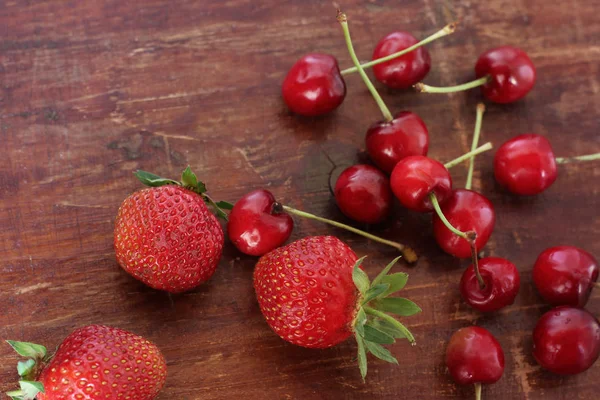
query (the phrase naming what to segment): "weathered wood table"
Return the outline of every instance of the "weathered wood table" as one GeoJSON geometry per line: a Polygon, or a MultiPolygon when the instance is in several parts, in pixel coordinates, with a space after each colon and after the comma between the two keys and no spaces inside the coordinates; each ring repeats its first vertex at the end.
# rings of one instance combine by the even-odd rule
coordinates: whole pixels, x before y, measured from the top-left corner
{"type": "MultiPolygon", "coordinates": [[[[422,314],[404,320],[418,338],[416,348],[399,341],[392,349],[401,362],[397,367],[372,359],[367,384],[362,384],[355,363],[355,344],[350,341],[330,350],[312,351],[289,345],[270,331],[256,304],[251,277],[256,258],[240,255],[229,242],[214,278],[193,292],[171,297],[139,284],[116,265],[113,248],[113,222],[119,203],[140,186],[131,173],[140,168],[175,178],[188,163],[200,174],[216,198],[234,201],[252,188],[267,187],[289,205],[349,223],[336,207],[329,190],[330,173],[334,169],[364,160],[364,131],[381,116],[358,76],[347,77],[348,97],[338,111],[323,119],[302,119],[288,113],[280,97],[280,83],[291,64],[305,52],[320,51],[335,54],[343,68],[351,65],[331,2],[314,1],[74,0],[0,0],[0,207],[0,338],[41,342],[53,348],[74,328],[94,322],[128,329],[156,341],[168,360],[169,378],[159,399],[415,399],[472,398],[472,388],[458,388],[446,374],[443,359],[446,342],[454,330],[477,323],[498,336],[506,352],[506,373],[500,382],[484,389],[484,399],[596,399],[600,388],[600,363],[577,377],[560,378],[542,371],[531,357],[531,331],[538,317],[548,309],[532,286],[531,269],[538,252],[551,245],[574,244],[600,256],[600,164],[561,165],[557,183],[544,194],[529,198],[512,197],[494,183],[491,152],[478,157],[474,186],[493,201],[498,215],[495,231],[484,252],[512,259],[522,274],[522,288],[515,304],[498,313],[484,316],[466,306],[459,298],[458,281],[466,264],[444,254],[433,241],[430,217],[396,208],[393,219],[369,230],[413,246],[421,256],[417,267],[398,266],[412,275],[405,294],[422,306],[422,314]]],[[[443,86],[472,78],[474,62],[482,51],[503,44],[515,44],[528,51],[538,70],[537,86],[524,100],[509,106],[488,105],[481,137],[498,145],[518,133],[535,132],[549,136],[559,157],[600,151],[600,29],[598,0],[563,2],[503,0],[476,2],[348,0],[342,4],[349,17],[358,56],[367,60],[378,38],[400,28],[422,38],[455,19],[462,21],[458,32],[429,46],[434,64],[426,82],[443,86]]],[[[480,91],[451,95],[430,95],[390,91],[378,85],[391,110],[413,110],[424,119],[431,133],[430,155],[446,162],[468,150],[480,91]]],[[[348,233],[312,222],[298,220],[293,239],[308,235],[335,234],[350,244],[359,255],[370,254],[366,267],[371,274],[396,255],[391,250],[348,233]]],[[[0,345],[0,390],[13,389],[16,360],[7,345],[0,345]]],[[[467,166],[453,169],[456,186],[463,185],[467,166]]],[[[600,293],[594,294],[587,308],[600,314],[600,293]]]]}

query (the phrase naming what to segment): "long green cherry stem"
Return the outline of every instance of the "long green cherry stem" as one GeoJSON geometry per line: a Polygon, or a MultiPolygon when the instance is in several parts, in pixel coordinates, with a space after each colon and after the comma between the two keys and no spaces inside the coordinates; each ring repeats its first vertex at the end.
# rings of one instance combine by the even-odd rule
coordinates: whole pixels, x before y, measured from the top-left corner
{"type": "MultiPolygon", "coordinates": [[[[359,65],[364,69],[366,69],[402,56],[440,38],[454,33],[456,29],[457,23],[454,22],[445,26],[445,27],[419,42],[405,49],[377,59],[359,65]]],[[[347,75],[358,71],[358,67],[354,66],[341,71],[341,75],[347,75]]]]}
{"type": "Polygon", "coordinates": [[[459,85],[446,87],[436,87],[427,85],[421,82],[413,85],[414,89],[418,92],[425,93],[450,93],[468,90],[485,84],[490,80],[489,76],[485,76],[470,82],[459,85]]]}
{"type": "Polygon", "coordinates": [[[373,97],[381,111],[386,122],[389,122],[393,120],[393,116],[383,100],[371,82],[369,78],[360,64],[353,47],[349,30],[346,14],[338,10],[337,19],[341,26],[343,31],[349,54],[359,74],[373,97]]]}
{"type": "Polygon", "coordinates": [[[407,262],[414,263],[418,258],[414,250],[409,247],[402,244],[384,239],[348,225],[332,220],[317,216],[313,214],[284,205],[276,203],[274,209],[280,208],[291,214],[304,218],[314,220],[328,224],[354,233],[375,241],[398,249],[403,255],[407,262]]]}
{"type": "Polygon", "coordinates": [[[445,167],[449,169],[477,155],[490,150],[494,147],[491,142],[487,142],[487,143],[479,147],[474,150],[464,154],[461,156],[444,164],[445,167]]]}
{"type": "Polygon", "coordinates": [[[600,153],[596,153],[594,154],[584,155],[572,157],[556,157],[555,161],[559,164],[564,164],[576,162],[587,161],[600,160],[600,153]]]}
{"type": "Polygon", "coordinates": [[[467,241],[470,244],[472,260],[475,274],[481,289],[484,289],[486,285],[480,273],[478,266],[478,256],[475,242],[476,238],[476,232],[472,231],[468,232],[464,232],[457,229],[449,222],[443,213],[441,209],[435,193],[431,192],[429,195],[432,204],[436,213],[445,226],[453,233],[467,241]]]}
{"type": "MultiPolygon", "coordinates": [[[[479,103],[477,106],[476,120],[471,147],[471,151],[476,150],[479,141],[482,124],[483,115],[485,111],[485,106],[483,103],[479,103]]],[[[465,187],[468,190],[470,190],[472,186],[472,179],[474,171],[474,165],[475,157],[471,157],[469,161],[469,165],[467,177],[465,187]]]]}
{"type": "Polygon", "coordinates": [[[477,400],[481,400],[482,388],[482,384],[480,383],[476,383],[474,384],[475,390],[475,399],[477,400]]]}

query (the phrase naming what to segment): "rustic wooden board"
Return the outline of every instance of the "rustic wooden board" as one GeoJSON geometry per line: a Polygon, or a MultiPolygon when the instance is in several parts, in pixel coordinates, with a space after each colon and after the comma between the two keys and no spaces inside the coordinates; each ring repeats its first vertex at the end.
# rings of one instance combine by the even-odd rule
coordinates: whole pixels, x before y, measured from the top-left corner
{"type": "MultiPolygon", "coordinates": [[[[364,132],[380,114],[357,76],[348,77],[348,98],[335,114],[321,119],[300,119],[288,113],[279,96],[280,84],[289,66],[306,51],[332,52],[344,67],[350,64],[331,2],[296,0],[169,0],[0,0],[0,136],[4,154],[0,159],[0,337],[57,345],[72,329],[93,322],[126,328],[154,340],[168,359],[169,377],[160,399],[415,399],[472,398],[472,388],[458,388],[448,377],[442,360],[446,342],[455,329],[477,323],[497,335],[507,354],[505,377],[483,391],[487,399],[593,399],[600,389],[600,363],[578,377],[558,378],[542,371],[532,360],[530,333],[538,317],[547,309],[532,287],[531,266],[540,250],[556,244],[577,244],[600,257],[600,164],[560,166],[558,182],[547,192],[534,198],[515,198],[494,184],[490,153],[479,157],[474,184],[494,202],[498,215],[496,230],[484,253],[509,257],[522,272],[522,289],[515,304],[494,315],[482,316],[460,302],[457,286],[464,265],[441,252],[432,239],[430,217],[396,209],[394,219],[370,230],[414,246],[422,258],[413,270],[406,294],[423,307],[423,314],[404,320],[417,336],[418,347],[399,342],[391,349],[401,359],[398,368],[372,359],[367,385],[361,382],[354,360],[355,346],[351,341],[326,351],[312,351],[288,345],[269,330],[255,302],[251,279],[254,258],[241,255],[228,242],[215,277],[197,290],[173,298],[143,286],[117,267],[112,246],[113,219],[123,198],[140,187],[130,172],[140,168],[175,177],[188,163],[203,177],[216,198],[233,201],[252,188],[267,187],[285,202],[308,211],[345,221],[328,193],[331,169],[364,160],[364,132]]],[[[427,83],[448,84],[469,80],[477,54],[496,45],[514,44],[526,49],[538,68],[539,82],[525,100],[510,106],[490,105],[484,120],[483,139],[499,143],[521,132],[548,134],[560,157],[600,151],[600,44],[599,1],[548,2],[544,0],[440,1],[344,0],[359,56],[367,60],[377,39],[393,30],[404,29],[421,38],[456,18],[462,20],[458,33],[430,46],[434,64],[427,83]]],[[[392,110],[410,109],[423,117],[431,133],[431,155],[445,162],[468,150],[479,93],[434,96],[381,89],[392,110]]],[[[366,267],[372,273],[395,255],[391,251],[347,233],[307,221],[298,221],[293,237],[334,233],[350,244],[359,255],[370,254],[366,267]]],[[[16,359],[6,345],[0,345],[0,391],[13,388],[16,359]]],[[[466,166],[452,170],[457,186],[464,182],[466,166]]],[[[594,293],[588,308],[600,313],[600,294],[594,293]]]]}

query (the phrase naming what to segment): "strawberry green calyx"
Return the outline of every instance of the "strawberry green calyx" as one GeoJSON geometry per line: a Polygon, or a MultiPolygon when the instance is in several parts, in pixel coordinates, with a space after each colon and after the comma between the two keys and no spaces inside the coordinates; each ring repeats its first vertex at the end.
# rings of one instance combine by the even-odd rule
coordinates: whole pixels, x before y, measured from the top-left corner
{"type": "Polygon", "coordinates": [[[206,185],[198,179],[189,166],[182,172],[181,181],[176,181],[171,179],[163,178],[147,171],[139,170],[135,172],[136,177],[144,184],[151,187],[158,187],[168,185],[174,185],[183,187],[200,195],[208,205],[212,206],[216,215],[226,221],[228,220],[228,216],[225,210],[230,210],[233,208],[233,204],[223,201],[215,202],[207,193],[206,185]]]}
{"type": "Polygon", "coordinates": [[[370,353],[380,359],[391,363],[398,364],[397,360],[383,345],[394,344],[396,339],[406,338],[412,345],[416,344],[414,336],[404,325],[388,313],[400,316],[410,316],[421,312],[421,308],[408,299],[390,296],[399,291],[406,285],[408,277],[407,273],[388,273],[401,257],[392,260],[379,274],[376,278],[370,281],[368,275],[359,267],[366,257],[362,257],[354,265],[352,276],[353,281],[360,293],[359,300],[359,307],[353,325],[354,332],[358,347],[358,362],[361,375],[364,381],[367,373],[367,354],[370,353]]]}
{"type": "Polygon", "coordinates": [[[17,369],[20,379],[19,383],[20,389],[5,393],[11,400],[34,400],[39,392],[44,393],[44,387],[42,383],[35,381],[44,364],[48,359],[47,350],[44,346],[32,343],[6,340],[6,342],[20,355],[28,359],[18,362],[17,369]]]}

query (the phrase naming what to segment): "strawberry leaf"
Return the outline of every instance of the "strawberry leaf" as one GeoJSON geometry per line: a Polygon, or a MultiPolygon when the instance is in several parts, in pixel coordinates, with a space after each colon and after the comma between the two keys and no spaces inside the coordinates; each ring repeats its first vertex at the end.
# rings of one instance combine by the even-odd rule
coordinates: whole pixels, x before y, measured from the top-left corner
{"type": "Polygon", "coordinates": [[[391,363],[398,364],[398,362],[396,358],[392,356],[390,352],[382,346],[376,343],[366,342],[365,344],[370,353],[371,353],[376,357],[380,359],[391,363]]]}
{"type": "Polygon", "coordinates": [[[362,303],[362,304],[366,304],[370,302],[372,300],[378,297],[389,289],[389,284],[385,283],[386,284],[379,284],[371,286],[364,294],[364,299],[362,303]]]}
{"type": "Polygon", "coordinates": [[[23,394],[21,390],[16,390],[14,391],[6,392],[6,395],[12,400],[22,400],[24,399],[23,394]]]}
{"type": "Polygon", "coordinates": [[[367,362],[366,353],[364,339],[357,334],[355,334],[356,339],[358,348],[358,361],[360,373],[364,383],[364,381],[367,374],[367,362]]]}
{"type": "Polygon", "coordinates": [[[23,381],[19,381],[20,389],[22,393],[22,400],[34,400],[39,392],[45,393],[43,384],[41,382],[33,381],[27,381],[21,380],[23,381]]]}
{"type": "Polygon", "coordinates": [[[393,337],[375,328],[367,323],[364,327],[364,339],[367,343],[370,342],[384,344],[393,344],[395,341],[393,337]]]}
{"type": "Polygon", "coordinates": [[[37,359],[42,359],[47,355],[47,350],[44,346],[37,344],[26,342],[22,342],[7,340],[6,342],[20,355],[24,357],[32,358],[37,359]]]}
{"type": "Polygon", "coordinates": [[[370,283],[369,279],[367,275],[363,270],[359,268],[366,256],[358,259],[354,266],[352,274],[352,278],[355,285],[358,289],[360,293],[364,295],[370,287],[370,283]]]}
{"type": "Polygon", "coordinates": [[[234,206],[234,204],[224,201],[219,201],[215,204],[220,208],[226,210],[232,210],[234,206]]]}
{"type": "Polygon", "coordinates": [[[404,273],[394,273],[396,274],[387,275],[381,279],[381,283],[387,283],[391,286],[382,297],[386,297],[390,294],[397,292],[404,288],[407,282],[408,278],[408,274],[404,273]]]}
{"type": "Polygon", "coordinates": [[[405,338],[403,331],[394,325],[383,319],[375,318],[369,322],[370,325],[378,330],[387,334],[391,336],[396,339],[405,338]]]}
{"type": "Polygon", "coordinates": [[[135,172],[135,176],[144,184],[151,187],[158,187],[171,184],[180,185],[180,183],[176,181],[169,179],[163,178],[159,176],[143,170],[139,170],[135,172]]]}
{"type": "Polygon", "coordinates": [[[189,187],[195,189],[196,189],[198,185],[198,181],[197,177],[192,171],[189,165],[183,172],[181,178],[181,182],[185,187],[189,187]]]}
{"type": "Polygon", "coordinates": [[[375,285],[381,282],[381,281],[388,273],[391,269],[398,261],[403,256],[399,256],[393,260],[379,273],[377,277],[373,280],[372,285],[375,285]]]}
{"type": "Polygon", "coordinates": [[[25,361],[19,361],[17,365],[17,369],[19,376],[23,377],[27,377],[33,370],[37,362],[33,359],[29,359],[25,361]]]}
{"type": "Polygon", "coordinates": [[[385,312],[389,312],[401,316],[411,316],[416,314],[422,311],[420,307],[413,302],[405,298],[386,298],[378,300],[376,305],[377,309],[385,312]]]}
{"type": "Polygon", "coordinates": [[[357,333],[362,337],[364,337],[364,326],[367,321],[367,317],[362,307],[360,307],[356,317],[355,326],[354,328],[357,333]]]}

